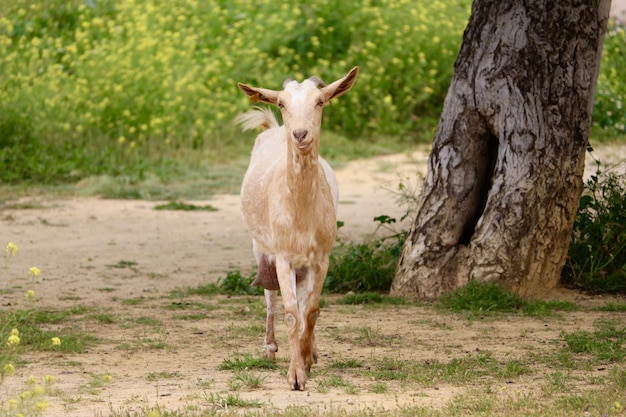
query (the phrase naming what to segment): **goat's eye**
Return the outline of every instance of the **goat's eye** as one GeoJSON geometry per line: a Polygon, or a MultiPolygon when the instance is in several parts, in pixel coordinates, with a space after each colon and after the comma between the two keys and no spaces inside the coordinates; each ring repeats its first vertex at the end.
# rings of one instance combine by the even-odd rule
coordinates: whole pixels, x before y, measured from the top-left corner
{"type": "Polygon", "coordinates": [[[323,107],[324,106],[324,102],[321,100],[320,99],[317,103],[318,108],[319,107],[323,107]]]}
{"type": "Polygon", "coordinates": [[[282,102],[278,102],[280,103],[277,103],[278,108],[282,110],[283,109],[285,108],[284,104],[282,102]]]}

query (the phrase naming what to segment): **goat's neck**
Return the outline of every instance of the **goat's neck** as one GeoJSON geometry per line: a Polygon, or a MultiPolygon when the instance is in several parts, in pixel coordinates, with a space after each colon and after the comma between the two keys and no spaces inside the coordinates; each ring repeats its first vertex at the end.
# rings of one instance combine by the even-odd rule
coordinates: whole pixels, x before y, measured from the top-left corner
{"type": "Polygon", "coordinates": [[[319,177],[319,169],[318,152],[315,148],[307,155],[302,155],[293,149],[289,149],[289,156],[287,164],[287,186],[296,203],[301,201],[301,203],[314,201],[318,197],[319,177]]]}

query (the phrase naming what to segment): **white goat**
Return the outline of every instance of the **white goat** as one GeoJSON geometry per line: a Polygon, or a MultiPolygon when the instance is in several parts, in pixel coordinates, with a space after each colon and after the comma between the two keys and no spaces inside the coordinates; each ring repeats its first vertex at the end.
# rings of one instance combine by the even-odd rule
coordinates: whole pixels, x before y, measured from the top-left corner
{"type": "Polygon", "coordinates": [[[281,91],[252,87],[239,83],[239,87],[254,102],[262,102],[277,105],[281,111],[284,123],[281,128],[271,110],[258,109],[239,116],[237,120],[246,131],[260,126],[264,131],[256,138],[249,167],[243,181],[241,196],[243,219],[253,239],[253,251],[259,267],[257,278],[253,284],[264,286],[267,306],[267,324],[264,351],[265,357],[274,360],[277,347],[274,332],[274,312],[277,290],[281,291],[285,312],[285,322],[288,330],[291,358],[288,374],[289,386],[294,390],[304,390],[308,372],[318,356],[314,338],[314,327],[320,310],[319,302],[329,263],[329,255],[336,236],[336,213],[338,201],[338,190],[335,176],[331,168],[318,154],[323,107],[333,99],[349,91],[359,74],[356,66],[345,76],[327,86],[318,78],[312,77],[300,83],[292,80],[286,80],[281,91]]]}

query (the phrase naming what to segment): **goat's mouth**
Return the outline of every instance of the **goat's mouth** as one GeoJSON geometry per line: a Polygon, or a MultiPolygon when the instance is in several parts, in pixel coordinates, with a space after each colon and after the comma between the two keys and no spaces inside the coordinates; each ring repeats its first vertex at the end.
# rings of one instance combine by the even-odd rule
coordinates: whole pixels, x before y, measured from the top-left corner
{"type": "Polygon", "coordinates": [[[312,146],[312,142],[295,142],[296,147],[299,152],[302,153],[307,153],[311,150],[312,146]]]}

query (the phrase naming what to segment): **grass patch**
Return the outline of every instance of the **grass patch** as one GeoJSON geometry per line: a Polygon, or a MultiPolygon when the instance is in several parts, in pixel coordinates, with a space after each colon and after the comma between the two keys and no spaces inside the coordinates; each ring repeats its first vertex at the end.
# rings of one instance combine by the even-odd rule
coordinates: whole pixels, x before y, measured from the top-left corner
{"type": "Polygon", "coordinates": [[[181,201],[171,201],[164,204],[157,205],[153,208],[156,210],[162,210],[185,211],[217,211],[218,209],[210,205],[205,205],[201,206],[189,203],[185,203],[181,201]]]}
{"type": "Polygon", "coordinates": [[[226,272],[226,276],[218,278],[217,283],[213,283],[201,285],[194,288],[176,289],[171,292],[170,296],[174,298],[182,298],[194,295],[202,296],[221,295],[263,295],[263,288],[258,286],[250,286],[254,280],[256,275],[252,274],[246,277],[238,270],[226,272]]]}
{"type": "Polygon", "coordinates": [[[225,359],[220,365],[218,369],[223,370],[230,370],[237,371],[253,369],[276,369],[277,365],[273,362],[269,360],[263,358],[253,357],[249,355],[242,355],[244,356],[239,356],[232,359],[225,359]]]}
{"type": "Polygon", "coordinates": [[[403,298],[390,296],[378,293],[367,292],[365,293],[356,293],[348,294],[337,299],[337,304],[348,305],[379,304],[380,305],[402,305],[407,303],[403,298]]]}
{"type": "Polygon", "coordinates": [[[579,309],[574,303],[558,301],[527,300],[509,291],[495,282],[483,283],[473,280],[466,285],[440,297],[435,304],[438,308],[456,312],[466,312],[473,316],[482,315],[491,315],[497,313],[519,313],[531,316],[545,316],[552,315],[559,311],[575,311],[579,309]]]}
{"type": "Polygon", "coordinates": [[[573,353],[578,354],[589,354],[598,361],[621,362],[626,356],[626,348],[623,347],[626,340],[626,327],[621,322],[598,322],[596,328],[593,332],[585,331],[577,331],[569,333],[565,332],[562,335],[567,345],[567,349],[573,353]]]}
{"type": "MultiPolygon", "coordinates": [[[[406,232],[401,232],[369,242],[357,243],[338,241],[330,255],[328,272],[323,290],[334,293],[342,293],[353,292],[357,293],[370,292],[386,292],[390,289],[399,257],[406,237],[406,232]]],[[[378,223],[378,227],[386,227],[396,222],[396,219],[382,214],[373,220],[378,223]]],[[[337,226],[341,227],[343,223],[339,222],[337,226]]]]}

